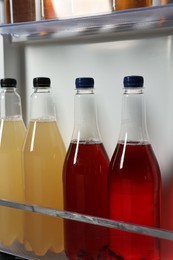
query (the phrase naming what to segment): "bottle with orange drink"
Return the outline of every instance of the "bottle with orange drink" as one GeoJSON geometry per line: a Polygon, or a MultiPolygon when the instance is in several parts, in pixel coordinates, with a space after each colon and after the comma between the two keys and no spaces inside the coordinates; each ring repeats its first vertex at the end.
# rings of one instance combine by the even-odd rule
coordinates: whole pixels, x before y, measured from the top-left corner
{"type": "Polygon", "coordinates": [[[115,0],[115,10],[122,10],[134,8],[138,8],[152,6],[152,0],[115,0]]]}

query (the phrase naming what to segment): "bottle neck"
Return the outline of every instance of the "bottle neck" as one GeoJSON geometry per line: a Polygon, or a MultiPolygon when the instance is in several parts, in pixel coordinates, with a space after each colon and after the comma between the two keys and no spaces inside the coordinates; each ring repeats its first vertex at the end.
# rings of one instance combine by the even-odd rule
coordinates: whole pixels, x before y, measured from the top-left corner
{"type": "Polygon", "coordinates": [[[72,138],[73,141],[90,142],[100,142],[100,136],[97,123],[97,116],[95,98],[93,89],[77,89],[77,92],[75,96],[75,105],[74,128],[72,138]]]}
{"type": "Polygon", "coordinates": [[[45,88],[47,87],[40,88],[42,87],[37,87],[39,88],[35,88],[33,93],[31,96],[31,104],[30,121],[54,121],[56,120],[55,107],[53,102],[51,92],[50,94],[50,89],[49,87],[45,88]]]}
{"type": "Polygon", "coordinates": [[[17,120],[22,119],[22,118],[21,99],[17,92],[15,88],[8,87],[1,89],[0,98],[0,117],[1,119],[10,120],[17,120]]]}
{"type": "Polygon", "coordinates": [[[122,114],[121,128],[119,140],[122,142],[136,142],[140,143],[149,142],[148,133],[147,134],[146,118],[145,101],[144,99],[143,88],[126,88],[123,95],[122,114]]]}

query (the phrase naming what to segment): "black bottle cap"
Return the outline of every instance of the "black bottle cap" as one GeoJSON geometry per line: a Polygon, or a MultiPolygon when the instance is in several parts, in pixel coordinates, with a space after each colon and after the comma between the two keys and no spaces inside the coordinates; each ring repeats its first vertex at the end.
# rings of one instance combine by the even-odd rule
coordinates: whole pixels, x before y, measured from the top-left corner
{"type": "Polygon", "coordinates": [[[90,77],[82,77],[80,78],[76,78],[75,82],[76,88],[94,88],[94,79],[90,77]]]}
{"type": "Polygon", "coordinates": [[[3,78],[5,79],[1,79],[1,88],[11,87],[12,88],[16,88],[17,84],[17,80],[13,78],[3,78]]]}
{"type": "Polygon", "coordinates": [[[125,88],[139,88],[143,87],[144,81],[144,80],[142,76],[127,76],[123,78],[125,79],[124,80],[123,83],[125,88]]]}
{"type": "Polygon", "coordinates": [[[50,87],[51,82],[50,78],[44,77],[37,77],[33,79],[33,85],[35,88],[40,87],[50,87]]]}

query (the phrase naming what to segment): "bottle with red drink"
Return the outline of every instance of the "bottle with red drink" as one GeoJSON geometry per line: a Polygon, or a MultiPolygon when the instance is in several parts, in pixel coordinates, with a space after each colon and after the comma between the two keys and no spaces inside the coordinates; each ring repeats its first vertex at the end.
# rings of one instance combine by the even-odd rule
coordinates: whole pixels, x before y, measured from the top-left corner
{"type": "MultiPolygon", "coordinates": [[[[158,164],[150,143],[147,132],[145,109],[143,86],[144,81],[142,76],[128,76],[124,78],[124,88],[122,112],[122,118],[120,136],[111,160],[109,168],[108,187],[109,185],[109,209],[110,219],[117,220],[139,225],[158,228],[160,224],[160,209],[161,187],[161,176],[158,164]]],[[[110,229],[109,243],[111,259],[134,260],[160,260],[159,246],[159,242],[156,238],[125,231],[110,229]]]]}
{"type": "MultiPolygon", "coordinates": [[[[68,211],[75,212],[92,216],[107,218],[108,216],[108,196],[107,183],[109,160],[103,144],[101,140],[97,124],[95,99],[94,90],[94,82],[93,78],[76,78],[75,111],[75,118],[73,134],[66,157],[64,165],[63,174],[64,198],[64,209],[68,211]]],[[[65,239],[64,246],[67,257],[71,260],[88,260],[107,259],[108,245],[108,230],[104,227],[68,220],[64,220],[64,233],[65,239]]]]}

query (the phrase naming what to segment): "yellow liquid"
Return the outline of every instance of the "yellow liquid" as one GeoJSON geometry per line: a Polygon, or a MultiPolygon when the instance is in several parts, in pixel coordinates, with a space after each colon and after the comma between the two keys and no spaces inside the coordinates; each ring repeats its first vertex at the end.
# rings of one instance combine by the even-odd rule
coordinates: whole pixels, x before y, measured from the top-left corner
{"type": "MultiPolygon", "coordinates": [[[[34,122],[30,122],[24,147],[23,156],[24,154],[24,166],[25,186],[26,202],[30,204],[35,204],[41,206],[63,210],[63,197],[62,172],[63,164],[66,152],[62,139],[55,121],[36,121],[34,122]]],[[[26,249],[30,251],[34,251],[36,255],[45,255],[48,250],[52,251],[56,253],[60,252],[64,249],[63,240],[64,242],[63,224],[63,220],[58,218],[47,216],[45,215],[27,212],[25,215],[25,230],[24,241],[26,249]]]]}
{"type": "MultiPolygon", "coordinates": [[[[26,130],[24,124],[22,120],[1,120],[0,123],[0,198],[14,201],[19,202],[24,202],[24,191],[22,167],[22,148],[24,140],[26,130]]],[[[4,207],[0,206],[0,243],[6,246],[10,246],[13,242],[17,241],[22,243],[23,239],[23,212],[20,210],[4,207]]]]}

